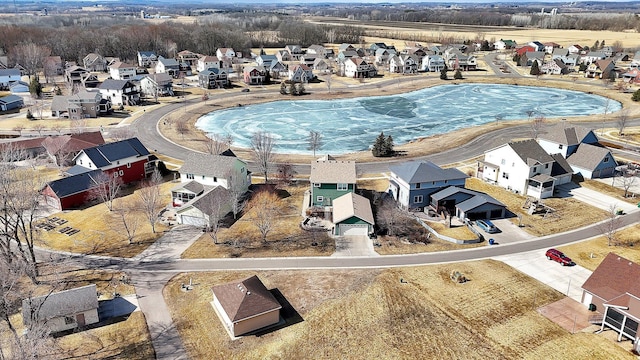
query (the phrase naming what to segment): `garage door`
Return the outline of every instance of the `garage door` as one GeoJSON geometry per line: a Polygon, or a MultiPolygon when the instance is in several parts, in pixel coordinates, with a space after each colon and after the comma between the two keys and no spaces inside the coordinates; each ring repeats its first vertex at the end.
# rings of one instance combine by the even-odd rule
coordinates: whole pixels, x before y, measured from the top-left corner
{"type": "Polygon", "coordinates": [[[205,226],[205,221],[203,218],[199,217],[185,215],[181,215],[181,223],[185,225],[204,226],[205,226]]]}
{"type": "Polygon", "coordinates": [[[368,225],[356,224],[341,224],[340,227],[340,235],[346,236],[347,235],[368,235],[368,225]]]}

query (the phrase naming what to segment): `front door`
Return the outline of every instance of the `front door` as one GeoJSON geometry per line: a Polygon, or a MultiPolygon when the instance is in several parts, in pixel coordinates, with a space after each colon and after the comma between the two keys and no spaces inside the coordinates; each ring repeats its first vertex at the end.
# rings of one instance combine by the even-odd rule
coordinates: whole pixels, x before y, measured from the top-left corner
{"type": "Polygon", "coordinates": [[[76,321],[78,325],[78,327],[82,327],[86,325],[85,322],[85,318],[84,314],[77,314],[76,317],[76,321]]]}

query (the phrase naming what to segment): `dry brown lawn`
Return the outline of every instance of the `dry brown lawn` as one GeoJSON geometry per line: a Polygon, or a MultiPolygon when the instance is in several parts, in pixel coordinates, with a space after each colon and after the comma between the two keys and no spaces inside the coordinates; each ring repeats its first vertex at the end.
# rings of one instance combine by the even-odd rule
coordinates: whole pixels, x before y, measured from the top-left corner
{"type": "Polygon", "coordinates": [[[583,187],[595,190],[601,193],[612,197],[621,201],[624,201],[636,205],[640,199],[636,198],[624,197],[624,190],[596,180],[587,179],[583,181],[578,184],[583,187]]]}
{"type": "Polygon", "coordinates": [[[544,204],[556,210],[552,215],[544,217],[544,213],[540,214],[529,215],[526,210],[522,208],[526,201],[526,197],[511,192],[498,186],[489,184],[476,178],[468,178],[465,186],[470,189],[486,193],[505,204],[508,210],[517,215],[510,220],[515,224],[519,224],[518,215],[522,216],[523,229],[535,236],[543,236],[575,229],[599,222],[607,217],[607,212],[591,206],[572,198],[550,198],[544,199],[544,204]]]}
{"type": "Polygon", "coordinates": [[[558,359],[593,358],[624,359],[630,356],[614,343],[594,334],[582,333],[572,335],[537,313],[534,308],[560,299],[562,295],[554,290],[499,262],[489,260],[476,262],[383,270],[268,271],[257,274],[268,288],[277,288],[303,320],[296,322],[294,317],[287,315],[288,326],[259,336],[249,336],[233,341],[229,338],[211,306],[211,286],[251,276],[254,272],[220,272],[177,275],[165,289],[165,297],[190,356],[195,359],[227,358],[236,359],[416,359],[420,358],[465,359],[558,359]],[[464,284],[453,283],[448,276],[455,269],[471,280],[464,284]],[[197,285],[192,292],[183,293],[179,285],[191,277],[197,285]]]}
{"type": "Polygon", "coordinates": [[[640,263],[640,223],[616,232],[615,239],[610,246],[608,240],[603,236],[581,242],[563,246],[558,248],[562,251],[579,265],[592,270],[596,268],[608,253],[613,252],[636,263],[640,263]]]}
{"type": "Polygon", "coordinates": [[[303,220],[301,213],[304,192],[308,189],[308,184],[287,186],[282,194],[287,197],[280,197],[283,203],[282,212],[278,217],[275,228],[267,237],[267,241],[262,243],[260,233],[256,227],[251,221],[253,210],[248,210],[234,223],[229,227],[222,228],[218,234],[218,244],[214,244],[212,237],[208,234],[204,234],[188,249],[182,254],[182,258],[254,257],[293,256],[329,256],[335,251],[335,241],[324,232],[311,232],[303,230],[299,225],[303,220]]]}
{"type": "MultiPolygon", "coordinates": [[[[56,250],[101,255],[123,257],[132,257],[140,253],[161,236],[168,228],[161,223],[156,224],[156,233],[151,232],[151,228],[142,211],[132,211],[126,217],[132,222],[137,222],[138,228],[133,243],[129,244],[124,228],[116,210],[122,208],[135,209],[138,198],[133,188],[125,189],[130,194],[119,198],[114,201],[114,211],[110,212],[105,204],[101,203],[79,210],[72,210],[53,214],[48,218],[55,217],[67,220],[66,224],[58,226],[54,229],[49,231],[39,230],[40,237],[37,245],[56,250]],[[66,226],[81,230],[77,234],[70,236],[57,231],[66,226]]],[[[164,204],[170,204],[170,189],[176,184],[167,182],[161,185],[161,192],[164,204]]]]}

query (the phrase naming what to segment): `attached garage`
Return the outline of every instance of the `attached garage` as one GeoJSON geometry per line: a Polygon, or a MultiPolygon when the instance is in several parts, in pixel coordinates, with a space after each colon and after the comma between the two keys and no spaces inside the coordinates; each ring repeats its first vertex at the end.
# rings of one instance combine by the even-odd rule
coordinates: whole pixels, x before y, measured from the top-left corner
{"type": "Polygon", "coordinates": [[[179,223],[186,225],[201,226],[206,226],[207,224],[205,219],[201,217],[186,215],[180,215],[180,219],[179,223]]]}
{"type": "Polygon", "coordinates": [[[333,200],[333,212],[334,234],[339,236],[354,235],[367,235],[373,231],[374,220],[369,200],[359,195],[350,192],[333,200]]]}

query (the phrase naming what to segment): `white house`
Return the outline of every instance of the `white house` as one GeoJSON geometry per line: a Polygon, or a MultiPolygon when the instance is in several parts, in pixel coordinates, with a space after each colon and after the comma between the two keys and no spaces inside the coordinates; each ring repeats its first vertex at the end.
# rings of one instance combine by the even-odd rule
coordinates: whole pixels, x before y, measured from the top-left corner
{"type": "Polygon", "coordinates": [[[347,58],[343,63],[344,69],[344,76],[354,78],[363,78],[372,77],[376,76],[377,72],[376,68],[372,65],[362,58],[356,57],[351,58],[347,58]]]}
{"type": "Polygon", "coordinates": [[[112,65],[109,68],[110,75],[112,79],[119,80],[128,80],[134,78],[136,75],[136,66],[120,62],[117,62],[112,65]]]}
{"type": "Polygon", "coordinates": [[[422,59],[422,63],[421,70],[431,72],[440,72],[445,66],[445,59],[441,55],[431,54],[426,54],[422,59]]]}
{"type": "Polygon", "coordinates": [[[534,139],[509,143],[485,152],[484,159],[478,162],[477,177],[495,184],[520,194],[527,195],[540,199],[552,196],[556,180],[551,176],[554,160],[534,139]]]}
{"type": "Polygon", "coordinates": [[[155,71],[157,73],[167,73],[173,77],[177,77],[179,73],[180,69],[180,65],[175,59],[165,58],[160,55],[156,64],[155,71]]]}
{"type": "Polygon", "coordinates": [[[137,56],[138,62],[138,66],[143,67],[150,67],[156,60],[157,62],[157,55],[152,51],[138,51],[137,56]]]}
{"type": "Polygon", "coordinates": [[[219,59],[215,56],[203,56],[199,58],[197,62],[196,69],[199,72],[201,72],[211,68],[220,68],[221,66],[219,59]]]}
{"type": "Polygon", "coordinates": [[[119,80],[107,79],[99,86],[99,91],[104,99],[107,99],[111,102],[112,106],[127,105],[137,105],[140,101],[140,96],[138,88],[129,80],[119,80]]]}
{"type": "Polygon", "coordinates": [[[226,58],[229,59],[236,57],[236,53],[233,48],[218,48],[216,51],[216,56],[220,59],[226,58]]]}

